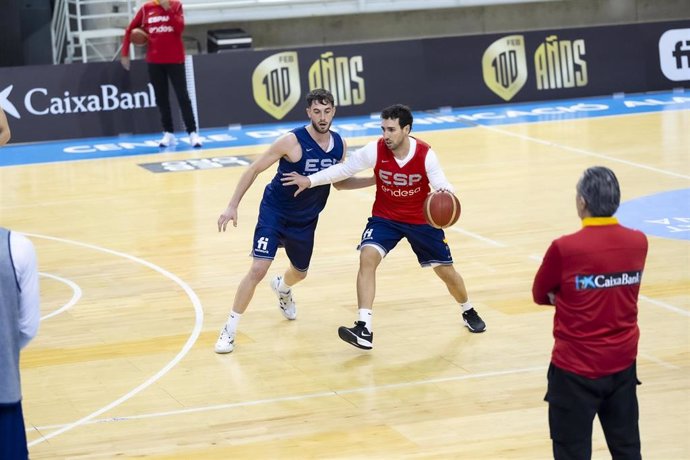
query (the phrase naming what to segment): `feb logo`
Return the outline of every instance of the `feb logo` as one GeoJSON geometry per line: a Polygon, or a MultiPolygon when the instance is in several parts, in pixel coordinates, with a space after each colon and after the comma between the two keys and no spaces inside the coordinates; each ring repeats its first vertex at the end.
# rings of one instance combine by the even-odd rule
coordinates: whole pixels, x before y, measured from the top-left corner
{"type": "Polygon", "coordinates": [[[520,35],[512,35],[501,38],[492,43],[485,51],[482,58],[482,67],[484,82],[490,90],[506,101],[511,100],[522,88],[527,80],[528,73],[527,69],[524,36],[520,35]]]}
{"type": "Polygon", "coordinates": [[[263,60],[255,69],[252,75],[252,85],[254,100],[259,107],[276,119],[280,120],[292,110],[299,101],[301,94],[298,60],[297,52],[292,51],[274,54],[263,60]]]}

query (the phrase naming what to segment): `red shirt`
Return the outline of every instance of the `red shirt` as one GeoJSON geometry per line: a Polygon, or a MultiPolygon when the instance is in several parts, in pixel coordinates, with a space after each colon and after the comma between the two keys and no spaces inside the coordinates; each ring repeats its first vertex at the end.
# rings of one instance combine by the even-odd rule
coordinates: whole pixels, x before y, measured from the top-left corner
{"type": "Polygon", "coordinates": [[[553,292],[556,296],[553,335],[555,340],[551,361],[556,366],[570,372],[589,378],[598,378],[618,372],[630,366],[636,358],[639,337],[637,300],[648,247],[646,236],[641,232],[621,226],[614,217],[606,218],[584,218],[582,230],[553,241],[546,254],[534,280],[533,297],[537,304],[550,305],[548,293],[553,292]]]}
{"type": "Polygon", "coordinates": [[[400,222],[415,224],[427,224],[423,212],[423,203],[430,190],[429,182],[425,165],[426,156],[431,146],[418,139],[413,158],[401,168],[396,161],[393,152],[387,147],[384,140],[380,138],[377,145],[377,159],[374,168],[374,172],[376,179],[376,196],[373,206],[372,215],[400,222]]]}
{"type": "Polygon", "coordinates": [[[182,36],[184,28],[184,19],[182,5],[179,1],[170,0],[170,7],[167,11],[155,0],[143,4],[125,31],[122,47],[122,56],[129,56],[130,36],[132,29],[139,27],[147,32],[148,38],[146,61],[150,63],[163,64],[176,64],[183,63],[185,59],[185,51],[182,36]]]}

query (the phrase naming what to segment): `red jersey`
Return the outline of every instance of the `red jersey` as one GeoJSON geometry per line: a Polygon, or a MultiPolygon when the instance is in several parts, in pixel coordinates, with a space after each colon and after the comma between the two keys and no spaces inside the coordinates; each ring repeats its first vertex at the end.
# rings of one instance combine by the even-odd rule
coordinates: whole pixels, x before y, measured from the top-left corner
{"type": "Polygon", "coordinates": [[[412,224],[427,224],[423,212],[423,204],[425,199],[430,191],[430,187],[425,165],[426,156],[430,146],[417,138],[416,149],[411,160],[402,167],[398,165],[393,153],[386,145],[384,139],[380,138],[377,144],[377,159],[374,168],[374,172],[376,179],[376,195],[371,215],[395,221],[412,224]]]}
{"type": "Polygon", "coordinates": [[[170,7],[167,11],[159,4],[158,0],[154,0],[143,4],[125,31],[122,47],[122,56],[129,56],[130,36],[132,29],[139,27],[147,32],[148,38],[146,61],[150,63],[161,64],[179,64],[185,61],[185,53],[182,35],[184,28],[184,19],[182,5],[179,1],[170,0],[170,7]]]}
{"type": "Polygon", "coordinates": [[[583,228],[578,232],[564,236],[552,242],[536,275],[533,286],[533,299],[538,304],[549,304],[548,292],[556,293],[556,301],[553,334],[555,340],[551,362],[561,369],[589,378],[598,378],[618,372],[630,366],[636,358],[639,337],[637,300],[648,247],[646,236],[641,232],[621,226],[614,217],[606,218],[583,218],[583,228]]]}

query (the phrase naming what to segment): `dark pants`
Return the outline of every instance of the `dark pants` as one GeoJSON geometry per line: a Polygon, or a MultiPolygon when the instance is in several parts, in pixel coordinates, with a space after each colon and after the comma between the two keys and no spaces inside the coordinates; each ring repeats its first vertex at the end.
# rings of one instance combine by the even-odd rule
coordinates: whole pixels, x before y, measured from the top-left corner
{"type": "Polygon", "coordinates": [[[21,403],[21,401],[13,404],[0,404],[0,459],[5,460],[26,460],[28,456],[27,441],[21,403]]]}
{"type": "Polygon", "coordinates": [[[558,460],[590,459],[592,452],[591,444],[593,419],[598,415],[613,460],[641,460],[641,448],[638,422],[639,413],[636,388],[639,383],[636,374],[636,365],[634,362],[629,368],[606,377],[590,379],[566,371],[551,364],[548,371],[548,389],[545,399],[549,404],[549,422],[554,458],[558,460]]]}
{"type": "Polygon", "coordinates": [[[169,97],[168,81],[171,82],[178,101],[187,132],[190,133],[197,130],[196,124],[190,98],[186,86],[185,67],[184,63],[180,64],[160,64],[148,63],[148,70],[151,83],[153,87],[157,105],[159,109],[163,131],[168,132],[174,132],[173,122],[169,97]]]}

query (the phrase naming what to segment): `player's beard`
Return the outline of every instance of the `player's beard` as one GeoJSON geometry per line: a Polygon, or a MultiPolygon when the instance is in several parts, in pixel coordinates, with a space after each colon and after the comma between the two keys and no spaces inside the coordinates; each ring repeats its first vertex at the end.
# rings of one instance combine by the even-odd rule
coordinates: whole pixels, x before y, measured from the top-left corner
{"type": "Polygon", "coordinates": [[[321,134],[325,134],[330,129],[331,123],[331,122],[326,123],[324,128],[323,128],[317,123],[313,121],[312,122],[312,126],[317,132],[321,134]]]}

